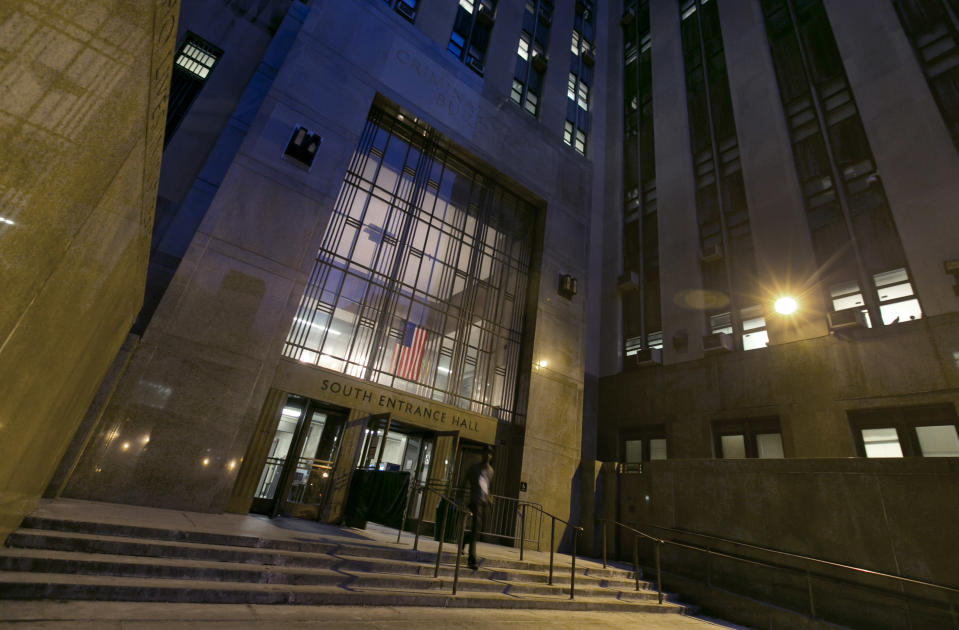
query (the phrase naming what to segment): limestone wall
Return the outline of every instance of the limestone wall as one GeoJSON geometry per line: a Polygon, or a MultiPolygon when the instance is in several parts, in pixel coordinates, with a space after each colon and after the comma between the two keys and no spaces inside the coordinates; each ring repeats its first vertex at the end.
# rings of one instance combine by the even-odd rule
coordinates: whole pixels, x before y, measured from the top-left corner
{"type": "Polygon", "coordinates": [[[42,492],[129,329],[141,302],[157,184],[179,0],[124,2],[117,0],[55,4],[27,1],[0,3],[0,210],[0,482],[0,541],[16,526],[42,492]]]}

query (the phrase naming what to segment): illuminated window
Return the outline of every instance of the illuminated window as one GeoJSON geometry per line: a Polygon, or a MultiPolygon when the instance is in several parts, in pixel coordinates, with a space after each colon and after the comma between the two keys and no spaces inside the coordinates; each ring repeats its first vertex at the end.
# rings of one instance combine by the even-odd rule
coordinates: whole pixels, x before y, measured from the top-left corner
{"type": "Polygon", "coordinates": [[[756,458],[765,459],[782,459],[784,455],[779,419],[775,417],[756,418],[713,421],[714,445],[716,457],[726,459],[756,458]]]}
{"type": "Polygon", "coordinates": [[[459,0],[452,33],[447,48],[449,52],[465,63],[469,67],[480,75],[484,74],[486,56],[492,27],[495,19],[496,5],[496,0],[459,0]]]}
{"type": "Polygon", "coordinates": [[[171,81],[165,136],[165,145],[169,142],[224,51],[192,33],[188,32],[174,60],[171,81]]]}
{"type": "Polygon", "coordinates": [[[945,404],[847,411],[857,452],[860,457],[877,458],[927,457],[959,457],[959,424],[954,407],[950,404],[945,404]]]}
{"type": "Polygon", "coordinates": [[[522,26],[518,46],[510,99],[535,118],[538,114],[543,82],[547,64],[547,52],[549,44],[553,9],[553,0],[529,0],[525,4],[522,26]]]}
{"type": "Polygon", "coordinates": [[[508,421],[514,420],[520,352],[531,253],[534,209],[511,191],[464,161],[456,148],[423,127],[377,107],[372,110],[361,141],[352,160],[282,352],[288,357],[508,421]]]}
{"type": "Polygon", "coordinates": [[[644,462],[666,460],[668,455],[665,425],[652,425],[630,429],[623,429],[622,434],[621,461],[627,464],[627,470],[636,469],[644,462]]]}

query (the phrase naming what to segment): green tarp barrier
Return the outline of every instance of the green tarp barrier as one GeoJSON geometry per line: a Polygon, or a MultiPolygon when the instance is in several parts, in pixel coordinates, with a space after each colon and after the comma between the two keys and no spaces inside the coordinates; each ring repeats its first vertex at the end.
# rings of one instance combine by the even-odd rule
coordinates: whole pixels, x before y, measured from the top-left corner
{"type": "Polygon", "coordinates": [[[344,515],[345,524],[350,527],[365,528],[368,521],[399,529],[401,525],[410,478],[410,473],[404,472],[365,470],[356,470],[353,474],[344,515]]]}

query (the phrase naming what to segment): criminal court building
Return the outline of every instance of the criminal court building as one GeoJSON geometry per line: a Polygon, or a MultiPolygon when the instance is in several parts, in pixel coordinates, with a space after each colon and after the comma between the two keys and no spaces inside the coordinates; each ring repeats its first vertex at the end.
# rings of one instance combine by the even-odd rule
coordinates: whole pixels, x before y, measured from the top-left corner
{"type": "Polygon", "coordinates": [[[354,470],[406,471],[419,481],[454,482],[485,444],[494,446],[494,494],[539,504],[549,512],[595,529],[597,515],[723,537],[944,583],[959,583],[954,539],[924,535],[959,517],[959,313],[959,47],[959,20],[953,0],[249,0],[182,3],[176,34],[166,124],[142,309],[109,370],[104,363],[82,411],[55,427],[64,434],[45,475],[47,495],[215,512],[278,514],[339,523],[354,470]]]}

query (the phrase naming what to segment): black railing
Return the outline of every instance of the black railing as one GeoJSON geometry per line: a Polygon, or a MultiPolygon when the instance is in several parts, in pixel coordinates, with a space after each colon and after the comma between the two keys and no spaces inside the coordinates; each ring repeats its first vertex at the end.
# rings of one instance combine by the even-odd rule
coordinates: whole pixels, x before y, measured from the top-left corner
{"type": "Polygon", "coordinates": [[[523,557],[526,517],[528,509],[539,512],[542,516],[551,518],[549,554],[550,552],[548,585],[553,585],[555,525],[557,521],[566,524],[572,531],[572,540],[570,590],[570,600],[574,599],[575,591],[575,573],[577,542],[579,533],[583,531],[582,527],[573,525],[569,522],[546,511],[536,504],[522,503],[521,509],[520,561],[523,557]]]}
{"type": "Polygon", "coordinates": [[[638,540],[642,538],[655,542],[655,562],[657,577],[657,588],[662,604],[660,549],[664,544],[705,554],[706,559],[706,571],[705,586],[713,588],[711,562],[713,558],[723,558],[746,564],[805,575],[808,598],[808,611],[811,618],[817,619],[816,603],[812,583],[813,578],[830,580],[872,590],[910,602],[923,603],[942,609],[948,608],[953,626],[959,630],[959,619],[955,601],[943,602],[908,596],[901,592],[890,591],[847,578],[833,576],[814,571],[812,567],[836,570],[852,575],[863,576],[892,580],[901,588],[906,585],[930,589],[948,596],[959,596],[959,589],[953,587],[802,555],[710,535],[652,525],[645,527],[666,532],[675,536],[691,536],[710,541],[712,545],[704,546],[657,537],[612,519],[600,519],[603,525],[602,536],[602,553],[603,567],[607,566],[607,523],[634,533],[633,559],[638,591],[638,540]],[[780,557],[806,565],[801,568],[720,552],[713,547],[717,544],[730,546],[780,557]]]}
{"type": "Polygon", "coordinates": [[[661,548],[667,541],[649,535],[639,530],[611,519],[600,519],[603,525],[602,530],[602,555],[603,567],[607,568],[607,523],[612,523],[617,526],[624,528],[634,533],[633,558],[633,562],[635,585],[635,590],[640,591],[638,549],[638,540],[640,537],[656,542],[655,553],[656,582],[659,605],[663,603],[663,596],[661,574],[660,552],[661,548]]]}

